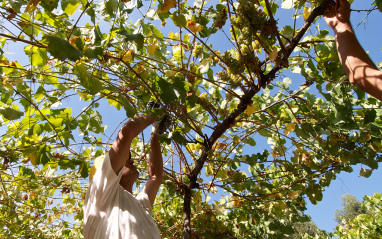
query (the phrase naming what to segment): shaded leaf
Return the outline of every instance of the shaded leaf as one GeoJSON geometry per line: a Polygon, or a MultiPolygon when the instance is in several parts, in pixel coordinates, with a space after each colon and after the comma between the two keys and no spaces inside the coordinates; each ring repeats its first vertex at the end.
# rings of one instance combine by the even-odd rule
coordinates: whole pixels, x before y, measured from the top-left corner
{"type": "Polygon", "coordinates": [[[48,42],[48,46],[47,51],[54,57],[58,59],[63,61],[67,59],[74,61],[79,60],[82,56],[83,55],[78,49],[73,46],[67,41],[58,37],[54,36],[49,36],[49,35],[44,37],[48,42]]]}
{"type": "Polygon", "coordinates": [[[373,169],[368,169],[362,168],[360,171],[359,177],[362,177],[360,176],[367,178],[369,178],[371,176],[373,169]]]}
{"type": "Polygon", "coordinates": [[[52,11],[59,6],[58,5],[59,0],[41,0],[41,5],[47,12],[51,12],[52,11]]]}
{"type": "Polygon", "coordinates": [[[121,30],[123,31],[118,31],[117,34],[123,35],[125,37],[124,39],[129,42],[132,41],[134,41],[137,46],[138,51],[139,50],[143,48],[144,41],[144,37],[143,35],[139,33],[140,34],[130,34],[125,30],[121,30]]]}
{"type": "Polygon", "coordinates": [[[162,101],[166,104],[168,104],[179,99],[183,101],[184,101],[187,95],[186,87],[188,83],[184,81],[179,78],[175,78],[173,83],[172,84],[168,82],[163,78],[162,77],[158,77],[157,83],[158,91],[160,97],[162,101]]]}
{"type": "Polygon", "coordinates": [[[4,118],[6,118],[8,120],[15,120],[21,118],[24,114],[23,112],[10,108],[8,108],[0,107],[0,114],[2,114],[4,118]]]}

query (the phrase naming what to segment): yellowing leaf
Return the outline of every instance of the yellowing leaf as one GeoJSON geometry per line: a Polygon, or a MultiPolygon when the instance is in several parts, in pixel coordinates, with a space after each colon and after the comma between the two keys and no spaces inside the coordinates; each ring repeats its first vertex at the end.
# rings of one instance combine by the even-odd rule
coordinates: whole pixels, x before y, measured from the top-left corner
{"type": "Polygon", "coordinates": [[[130,62],[132,59],[132,51],[131,50],[127,51],[124,55],[123,54],[122,61],[126,62],[130,62]]]}
{"type": "Polygon", "coordinates": [[[235,199],[233,203],[233,206],[238,207],[240,207],[243,203],[244,202],[238,199],[235,199]]]}
{"type": "Polygon", "coordinates": [[[256,107],[252,105],[248,105],[245,111],[245,113],[249,116],[253,114],[256,110],[256,107]]]}
{"type": "Polygon", "coordinates": [[[32,155],[31,154],[29,158],[32,164],[32,165],[36,165],[37,164],[36,159],[37,159],[35,154],[32,155]]]}
{"type": "Polygon", "coordinates": [[[292,199],[296,199],[299,195],[299,192],[290,191],[288,194],[288,197],[292,199]]]}
{"type": "Polygon", "coordinates": [[[203,26],[198,23],[193,22],[195,21],[189,20],[187,22],[187,26],[192,32],[196,33],[200,32],[203,28],[203,26]]]}
{"type": "Polygon", "coordinates": [[[157,10],[157,13],[166,13],[168,12],[170,8],[172,8],[176,7],[176,5],[177,1],[175,0],[165,0],[163,4],[160,9],[157,10]]]}
{"type": "Polygon", "coordinates": [[[75,36],[69,40],[70,44],[74,46],[75,46],[75,44],[76,40],[80,37],[77,36],[75,36]]]}
{"type": "Polygon", "coordinates": [[[312,9],[313,8],[304,7],[304,12],[303,13],[305,22],[307,20],[311,13],[312,9]]]}
{"type": "Polygon", "coordinates": [[[286,128],[284,131],[285,136],[286,135],[289,135],[291,132],[295,130],[295,125],[294,123],[290,123],[290,124],[287,123],[285,124],[286,128]]]}
{"type": "Polygon", "coordinates": [[[157,51],[158,46],[155,44],[151,44],[146,47],[148,52],[151,54],[155,54],[157,51]]]}
{"type": "Polygon", "coordinates": [[[269,60],[271,61],[275,61],[277,57],[278,54],[277,47],[273,47],[273,49],[270,55],[269,56],[269,60]]]}
{"type": "Polygon", "coordinates": [[[178,40],[180,38],[180,34],[178,32],[174,34],[175,33],[171,32],[169,34],[169,38],[173,40],[178,40]]]}

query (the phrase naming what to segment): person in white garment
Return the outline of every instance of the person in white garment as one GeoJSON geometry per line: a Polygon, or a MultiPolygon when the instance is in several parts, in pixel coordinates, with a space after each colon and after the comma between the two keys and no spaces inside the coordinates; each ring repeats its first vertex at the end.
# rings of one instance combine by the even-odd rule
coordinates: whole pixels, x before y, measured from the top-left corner
{"type": "Polygon", "coordinates": [[[324,15],[326,22],[334,31],[340,61],[344,70],[348,77],[350,82],[362,90],[379,99],[382,100],[382,72],[378,70],[378,69],[359,43],[356,37],[350,21],[350,11],[351,13],[350,5],[347,0],[335,0],[324,15]]]}
{"type": "Polygon", "coordinates": [[[83,232],[85,239],[155,239],[160,238],[160,233],[158,228],[152,217],[152,209],[157,193],[162,182],[163,166],[160,144],[158,140],[158,135],[164,132],[165,123],[168,123],[168,115],[162,116],[158,121],[150,115],[140,115],[128,121],[121,129],[109,152],[100,164],[93,177],[89,185],[85,198],[83,232]],[[131,159],[130,146],[133,139],[152,123],[153,127],[151,134],[150,151],[148,166],[148,173],[149,177],[142,191],[135,198],[132,194],[132,189],[135,182],[138,178],[139,174],[131,159]]]}

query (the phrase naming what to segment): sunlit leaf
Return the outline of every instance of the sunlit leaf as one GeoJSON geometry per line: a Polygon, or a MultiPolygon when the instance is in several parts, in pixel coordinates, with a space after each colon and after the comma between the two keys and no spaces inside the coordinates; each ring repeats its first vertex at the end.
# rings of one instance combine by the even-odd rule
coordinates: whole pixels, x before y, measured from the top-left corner
{"type": "Polygon", "coordinates": [[[164,0],[164,2],[161,6],[160,9],[157,10],[157,13],[166,13],[168,12],[170,8],[175,8],[177,4],[177,1],[175,0],[164,0]]]}
{"type": "Polygon", "coordinates": [[[187,26],[192,32],[196,33],[200,32],[203,28],[203,26],[202,25],[191,20],[187,20],[187,26]]]}
{"type": "Polygon", "coordinates": [[[83,63],[79,63],[75,65],[75,68],[77,71],[78,76],[80,80],[82,86],[86,88],[92,95],[96,94],[100,91],[102,90],[103,86],[101,82],[95,77],[88,72],[84,64],[83,63]]]}
{"type": "Polygon", "coordinates": [[[76,0],[62,0],[61,3],[61,7],[64,11],[64,12],[70,16],[74,14],[75,13],[77,9],[80,4],[80,1],[76,0]]]}
{"type": "Polygon", "coordinates": [[[148,52],[151,54],[155,54],[157,51],[158,46],[155,44],[151,44],[146,47],[148,52]]]}
{"type": "Polygon", "coordinates": [[[125,62],[131,62],[132,60],[132,51],[130,50],[126,52],[123,52],[122,55],[122,60],[125,62]]]}

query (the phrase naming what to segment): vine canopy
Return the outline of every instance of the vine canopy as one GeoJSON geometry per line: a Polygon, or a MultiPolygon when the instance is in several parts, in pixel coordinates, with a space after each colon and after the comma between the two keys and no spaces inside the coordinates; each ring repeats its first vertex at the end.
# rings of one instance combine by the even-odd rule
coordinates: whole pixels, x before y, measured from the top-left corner
{"type": "MultiPolygon", "coordinates": [[[[294,232],[293,223],[307,221],[303,214],[308,200],[314,204],[322,200],[322,192],[341,171],[352,172],[352,165],[362,165],[360,176],[369,177],[381,161],[382,137],[381,102],[350,85],[339,63],[334,38],[319,20],[333,0],[284,0],[195,1],[87,0],[1,0],[0,67],[1,79],[0,110],[1,137],[0,150],[0,234],[13,238],[63,238],[82,237],[82,209],[91,166],[96,158],[106,154],[118,130],[128,117],[151,113],[159,117],[164,111],[172,116],[171,126],[161,138],[165,172],[164,180],[154,206],[154,216],[163,238],[257,238],[263,235],[276,238],[294,232]],[[146,110],[146,103],[152,100],[159,102],[162,109],[146,110]]],[[[132,144],[132,156],[139,162],[140,176],[136,192],[147,179],[148,136],[143,132],[132,144]]],[[[368,7],[368,15],[381,9],[382,2],[378,0],[368,7]]]]}

